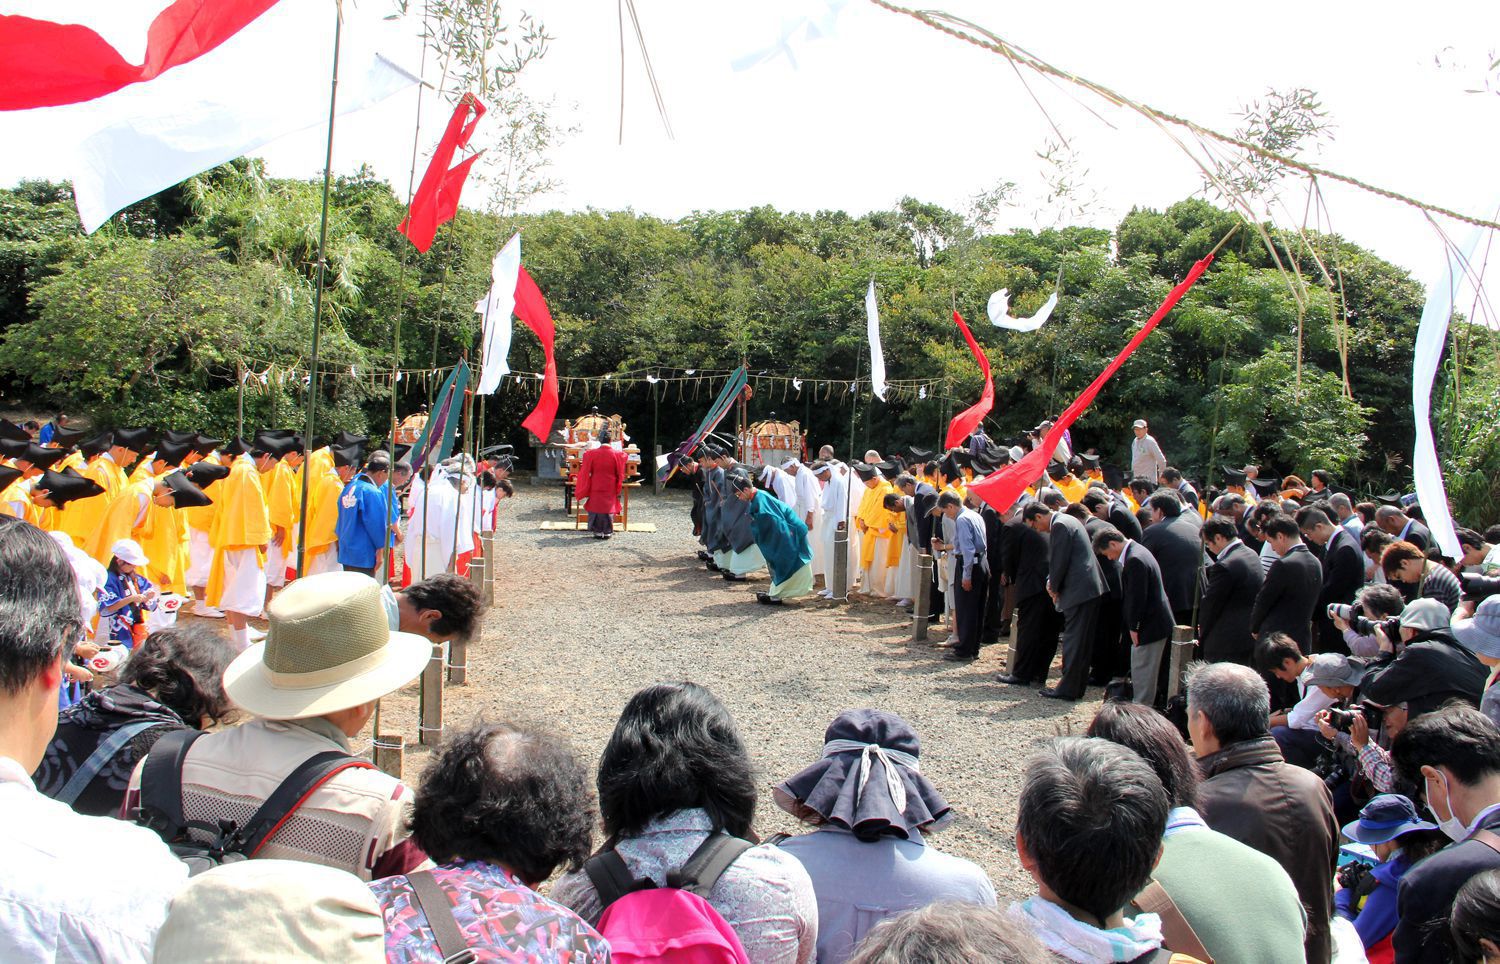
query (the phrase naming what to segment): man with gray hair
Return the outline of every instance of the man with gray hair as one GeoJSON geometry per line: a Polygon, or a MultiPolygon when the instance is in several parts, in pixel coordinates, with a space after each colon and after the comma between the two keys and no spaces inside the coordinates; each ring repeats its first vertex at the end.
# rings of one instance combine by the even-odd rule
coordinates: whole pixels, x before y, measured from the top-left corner
{"type": "Polygon", "coordinates": [[[1327,964],[1331,958],[1332,883],[1339,838],[1330,792],[1315,773],[1287,763],[1269,731],[1270,697],[1265,681],[1249,667],[1229,663],[1197,664],[1189,668],[1187,683],[1189,735],[1205,779],[1199,789],[1199,811],[1210,827],[1274,858],[1290,876],[1308,913],[1308,929],[1304,947],[1309,964],[1327,964]]]}
{"type": "Polygon", "coordinates": [[[1364,521],[1354,510],[1352,501],[1348,495],[1337,491],[1327,499],[1327,506],[1336,516],[1337,523],[1345,528],[1358,540],[1364,526],[1364,521]]]}

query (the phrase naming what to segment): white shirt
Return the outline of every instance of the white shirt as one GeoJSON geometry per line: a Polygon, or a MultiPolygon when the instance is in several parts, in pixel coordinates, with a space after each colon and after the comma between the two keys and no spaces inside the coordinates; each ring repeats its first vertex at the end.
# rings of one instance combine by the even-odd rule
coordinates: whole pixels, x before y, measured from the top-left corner
{"type": "Polygon", "coordinates": [[[151,830],[110,818],[79,815],[67,806],[37,792],[24,768],[16,761],[0,756],[0,893],[0,962],[149,962],[156,933],[165,917],[172,897],[187,881],[187,868],[151,830]]]}
{"type": "Polygon", "coordinates": [[[1311,670],[1306,670],[1298,679],[1299,692],[1301,696],[1298,703],[1288,712],[1287,725],[1291,729],[1309,730],[1318,731],[1314,718],[1318,712],[1332,707],[1337,701],[1334,697],[1328,696],[1322,688],[1308,684],[1311,670]]]}
{"type": "Polygon", "coordinates": [[[795,491],[795,499],[794,508],[801,515],[805,516],[816,512],[819,508],[822,492],[816,478],[810,470],[803,465],[794,477],[795,491]]]}

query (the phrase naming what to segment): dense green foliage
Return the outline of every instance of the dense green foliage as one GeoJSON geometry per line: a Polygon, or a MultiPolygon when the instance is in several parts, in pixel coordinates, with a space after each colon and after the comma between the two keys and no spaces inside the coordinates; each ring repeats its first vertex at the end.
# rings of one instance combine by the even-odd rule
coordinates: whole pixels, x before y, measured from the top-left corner
{"type": "MultiPolygon", "coordinates": [[[[852,440],[847,392],[812,394],[764,381],[750,412],[808,421],[813,441],[865,447],[933,446],[947,417],[979,395],[978,372],[950,318],[954,306],[969,320],[995,366],[996,401],[990,435],[1007,438],[1062,408],[1112,357],[1188,269],[1236,224],[1236,216],[1198,200],[1129,213],[1113,232],[1084,228],[982,235],[954,213],[907,198],[893,210],[854,217],[841,212],[787,213],[768,208],[695,214],[675,223],[627,212],[553,212],[503,219],[464,210],[427,255],[417,255],[396,231],[401,209],[387,185],[363,173],[336,181],[332,207],[320,427],[382,430],[388,416],[389,391],[369,373],[391,367],[394,324],[401,315],[400,367],[447,366],[476,343],[474,304],[488,286],[489,259],[513,230],[522,230],[525,263],[548,297],[558,328],[558,368],[572,377],[662,369],[728,370],[744,358],[753,373],[849,380],[865,362],[863,290],[873,276],[879,289],[889,376],[930,384],[929,398],[860,399],[852,440]],[[1017,316],[1035,311],[1061,274],[1063,295],[1053,321],[1032,335],[993,329],[983,315],[989,293],[1007,286],[1017,316]]],[[[104,422],[234,430],[237,370],[307,367],[320,192],[316,183],[267,179],[253,161],[240,160],[136,206],[91,238],[80,235],[66,186],[32,183],[0,193],[0,369],[8,373],[5,405],[77,411],[104,422]]],[[[1361,489],[1409,484],[1411,352],[1423,291],[1405,272],[1334,236],[1272,236],[1275,260],[1255,231],[1242,230],[1222,249],[1213,268],[1121,371],[1073,432],[1076,445],[1121,461],[1134,417],[1148,417],[1171,459],[1200,475],[1251,458],[1286,473],[1324,467],[1361,489]],[[1308,244],[1343,284],[1325,284],[1308,244]]],[[[1495,343],[1481,332],[1462,367],[1464,393],[1451,405],[1452,363],[1441,403],[1459,501],[1490,516],[1497,459],[1495,343]]],[[[625,415],[637,443],[670,447],[692,427],[716,387],[621,381],[587,391],[575,383],[564,395],[560,417],[577,416],[593,404],[625,415]]],[[[306,388],[294,377],[246,392],[247,424],[298,424],[306,388]]],[[[511,381],[486,402],[486,437],[523,442],[516,424],[534,402],[535,386],[511,381]]],[[[520,372],[540,369],[536,341],[518,325],[511,363],[520,372]]],[[[411,377],[401,382],[403,413],[425,401],[427,381],[411,377]]]]}

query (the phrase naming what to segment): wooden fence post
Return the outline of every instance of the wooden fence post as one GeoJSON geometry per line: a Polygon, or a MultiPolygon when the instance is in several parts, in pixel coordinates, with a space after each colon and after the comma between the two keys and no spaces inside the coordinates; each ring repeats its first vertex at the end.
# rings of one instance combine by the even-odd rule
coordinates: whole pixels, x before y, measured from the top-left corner
{"type": "Polygon", "coordinates": [[[1167,683],[1167,698],[1169,699],[1179,694],[1183,689],[1185,668],[1194,656],[1196,645],[1193,628],[1188,626],[1175,626],[1171,638],[1169,660],[1169,677],[1167,683]]]}
{"type": "Polygon", "coordinates": [[[430,660],[420,676],[419,697],[419,743],[424,746],[436,746],[441,743],[443,731],[443,674],[447,643],[433,644],[430,660]]]}
{"type": "Polygon", "coordinates": [[[918,555],[916,591],[913,598],[913,629],[912,638],[916,641],[927,640],[929,627],[928,611],[930,607],[930,599],[934,562],[933,556],[926,551],[918,555]]]}
{"type": "Polygon", "coordinates": [[[831,592],[831,598],[838,600],[846,600],[848,596],[849,535],[846,523],[838,523],[835,534],[833,557],[833,577],[829,585],[831,592]]]}

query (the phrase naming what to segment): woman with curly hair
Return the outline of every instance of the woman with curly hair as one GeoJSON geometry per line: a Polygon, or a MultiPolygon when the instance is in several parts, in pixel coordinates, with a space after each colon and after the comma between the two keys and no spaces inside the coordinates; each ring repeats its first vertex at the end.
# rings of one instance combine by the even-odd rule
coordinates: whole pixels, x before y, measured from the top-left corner
{"type": "Polygon", "coordinates": [[[433,870],[376,880],[370,885],[385,919],[387,960],[393,964],[444,961],[437,932],[428,915],[436,898],[453,917],[465,946],[484,960],[602,964],[610,959],[608,942],[572,911],[535,891],[559,866],[576,871],[590,852],[594,814],[586,771],[564,744],[548,734],[505,723],[482,723],[452,735],[426,769],[411,817],[412,839],[437,865],[433,870]],[[438,892],[423,889],[435,883],[438,892]]]}
{"type": "Polygon", "coordinates": [[[194,626],[175,625],[151,634],[133,651],[123,666],[118,684],[89,694],[60,713],[56,733],[33,779],[39,791],[68,804],[78,813],[100,816],[123,816],[120,812],[133,769],[160,737],[179,729],[202,729],[225,720],[234,710],[222,684],[223,673],[236,654],[231,644],[212,630],[194,626]]]}

